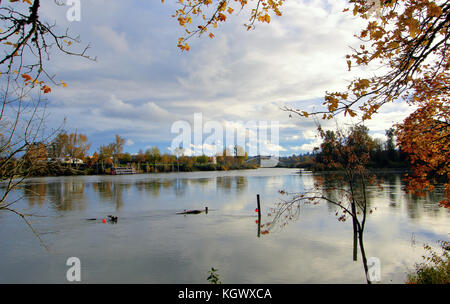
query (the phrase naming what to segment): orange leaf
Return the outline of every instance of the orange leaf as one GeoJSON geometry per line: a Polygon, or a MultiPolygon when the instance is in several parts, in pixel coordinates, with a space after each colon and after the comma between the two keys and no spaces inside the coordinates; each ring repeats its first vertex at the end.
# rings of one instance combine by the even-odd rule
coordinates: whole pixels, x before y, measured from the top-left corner
{"type": "Polygon", "coordinates": [[[45,95],[46,94],[47,94],[51,92],[51,88],[49,86],[45,85],[42,89],[45,95]]]}
{"type": "Polygon", "coordinates": [[[23,75],[21,75],[23,79],[24,77],[24,81],[32,81],[33,79],[30,75],[26,74],[22,74],[23,75]]]}

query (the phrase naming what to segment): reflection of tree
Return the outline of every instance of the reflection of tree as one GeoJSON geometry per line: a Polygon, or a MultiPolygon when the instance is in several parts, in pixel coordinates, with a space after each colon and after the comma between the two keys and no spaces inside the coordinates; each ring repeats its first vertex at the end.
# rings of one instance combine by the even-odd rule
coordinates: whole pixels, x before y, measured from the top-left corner
{"type": "MultiPolygon", "coordinates": [[[[124,183],[109,181],[102,181],[93,184],[93,188],[99,195],[103,202],[104,201],[111,202],[115,204],[116,211],[122,207],[124,203],[123,196],[123,190],[129,189],[132,185],[128,183],[124,183]]],[[[138,189],[142,189],[143,185],[139,184],[138,189]]]]}
{"type": "Polygon", "coordinates": [[[136,187],[137,187],[138,191],[142,192],[142,191],[147,195],[149,194],[155,197],[158,197],[160,193],[161,184],[160,183],[158,180],[149,180],[151,181],[145,180],[147,181],[139,181],[135,183],[136,187]]]}
{"type": "Polygon", "coordinates": [[[414,194],[408,193],[406,203],[406,211],[409,218],[415,219],[419,219],[423,214],[425,209],[427,216],[431,216],[435,217],[439,215],[440,209],[435,202],[443,199],[444,195],[441,193],[437,193],[437,191],[432,192],[425,193],[423,197],[414,194]]]}
{"type": "Polygon", "coordinates": [[[46,200],[46,188],[47,184],[45,182],[41,183],[25,183],[23,187],[24,189],[24,196],[27,200],[30,208],[35,206],[34,205],[37,203],[39,207],[43,206],[46,200]]]}
{"type": "Polygon", "coordinates": [[[220,176],[222,177],[217,177],[216,180],[217,189],[224,190],[228,192],[235,188],[237,192],[241,192],[247,188],[248,186],[248,178],[244,176],[220,176]]]}
{"type": "Polygon", "coordinates": [[[232,178],[229,176],[220,176],[222,177],[217,177],[216,181],[217,185],[217,189],[225,190],[226,192],[230,192],[230,191],[232,187],[232,178]]]}
{"type": "Polygon", "coordinates": [[[388,179],[389,185],[389,186],[387,189],[387,190],[389,194],[390,203],[394,206],[399,201],[401,193],[401,187],[400,178],[398,175],[394,176],[395,175],[389,175],[393,177],[389,180],[388,179]]]}
{"type": "Polygon", "coordinates": [[[175,181],[174,185],[174,189],[175,195],[180,197],[183,196],[184,196],[186,188],[187,188],[187,180],[185,179],[181,179],[177,178],[175,181]]]}
{"type": "Polygon", "coordinates": [[[115,205],[116,211],[120,210],[120,209],[123,205],[124,201],[123,200],[123,191],[128,189],[130,188],[130,184],[128,184],[114,183],[113,188],[114,193],[113,194],[113,198],[115,205]]]}
{"type": "Polygon", "coordinates": [[[64,181],[49,183],[47,185],[47,195],[49,199],[53,204],[58,211],[62,211],[83,210],[85,207],[84,189],[85,185],[82,180],[72,180],[68,181],[62,180],[64,181]]]}
{"type": "Polygon", "coordinates": [[[173,182],[173,181],[166,179],[164,179],[161,183],[162,187],[165,189],[167,189],[171,187],[173,182]]]}
{"type": "Polygon", "coordinates": [[[110,181],[101,181],[97,183],[94,183],[93,188],[93,189],[97,191],[99,195],[102,200],[111,200],[113,195],[113,183],[110,181]]]}
{"type": "Polygon", "coordinates": [[[247,177],[241,176],[237,176],[236,179],[236,190],[239,192],[241,192],[246,189],[248,185],[248,181],[247,177]]]}
{"type": "Polygon", "coordinates": [[[389,202],[389,206],[393,208],[405,207],[408,217],[412,219],[418,219],[426,213],[427,216],[438,216],[440,209],[435,202],[440,201],[444,198],[443,192],[439,187],[434,191],[425,193],[424,198],[410,193],[405,193],[405,191],[407,184],[402,178],[401,173],[378,172],[376,178],[376,184],[383,184],[383,191],[380,191],[378,187],[367,187],[368,197],[368,204],[370,205],[371,201],[369,200],[376,197],[381,198],[389,202]]]}

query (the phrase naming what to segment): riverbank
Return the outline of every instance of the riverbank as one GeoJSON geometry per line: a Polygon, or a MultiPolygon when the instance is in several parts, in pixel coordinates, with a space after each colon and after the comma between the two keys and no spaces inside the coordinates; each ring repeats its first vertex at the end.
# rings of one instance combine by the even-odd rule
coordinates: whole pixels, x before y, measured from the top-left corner
{"type": "MultiPolygon", "coordinates": [[[[161,165],[147,164],[139,164],[134,163],[130,164],[120,165],[116,168],[132,168],[135,175],[136,174],[167,173],[176,172],[188,172],[211,171],[245,170],[258,168],[258,166],[254,164],[211,164],[213,163],[188,165],[182,164],[165,164],[161,165]]],[[[41,166],[30,172],[29,177],[46,177],[69,176],[100,175],[114,175],[114,166],[106,166],[99,164],[92,165],[90,166],[86,164],[77,164],[49,163],[45,166],[41,166]]]]}

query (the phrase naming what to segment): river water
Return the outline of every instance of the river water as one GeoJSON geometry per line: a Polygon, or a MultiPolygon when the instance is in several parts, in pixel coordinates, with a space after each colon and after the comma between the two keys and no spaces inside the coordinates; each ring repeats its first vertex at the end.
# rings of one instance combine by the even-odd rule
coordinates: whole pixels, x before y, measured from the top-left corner
{"type": "MultiPolygon", "coordinates": [[[[337,220],[335,207],[327,203],[315,205],[301,205],[298,217],[284,226],[257,237],[256,193],[261,195],[262,223],[269,221],[269,209],[286,197],[277,191],[298,192],[311,188],[319,176],[308,172],[299,173],[298,169],[259,169],[222,172],[208,172],[106,176],[53,177],[28,179],[18,190],[11,194],[10,199],[19,199],[14,208],[33,215],[30,222],[42,238],[40,242],[21,218],[9,212],[0,212],[0,247],[3,255],[0,261],[0,283],[66,283],[67,262],[68,257],[78,257],[81,262],[81,278],[83,283],[207,283],[208,269],[216,268],[223,283],[366,283],[360,254],[356,262],[352,260],[352,221],[341,222],[337,220]],[[209,209],[208,214],[178,215],[186,209],[203,209],[206,205],[209,209]],[[119,216],[116,224],[101,221],[109,214],[119,216]]],[[[369,215],[365,231],[365,244],[367,257],[377,257],[381,262],[381,283],[404,283],[407,273],[424,254],[423,245],[428,244],[436,248],[438,240],[449,240],[450,224],[450,211],[439,208],[437,202],[443,197],[439,190],[421,199],[405,193],[401,174],[383,174],[382,189],[375,186],[369,188],[369,203],[375,212],[369,215]]]]}

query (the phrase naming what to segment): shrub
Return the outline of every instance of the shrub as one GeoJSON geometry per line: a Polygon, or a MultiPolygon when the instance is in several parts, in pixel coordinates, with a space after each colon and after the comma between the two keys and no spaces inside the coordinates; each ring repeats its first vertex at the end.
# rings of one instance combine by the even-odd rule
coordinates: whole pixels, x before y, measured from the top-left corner
{"type": "Polygon", "coordinates": [[[416,264],[414,272],[408,274],[407,284],[450,284],[450,272],[449,251],[450,249],[449,242],[441,241],[441,249],[442,253],[436,252],[429,246],[425,244],[424,248],[429,254],[423,256],[424,262],[416,264]]]}

